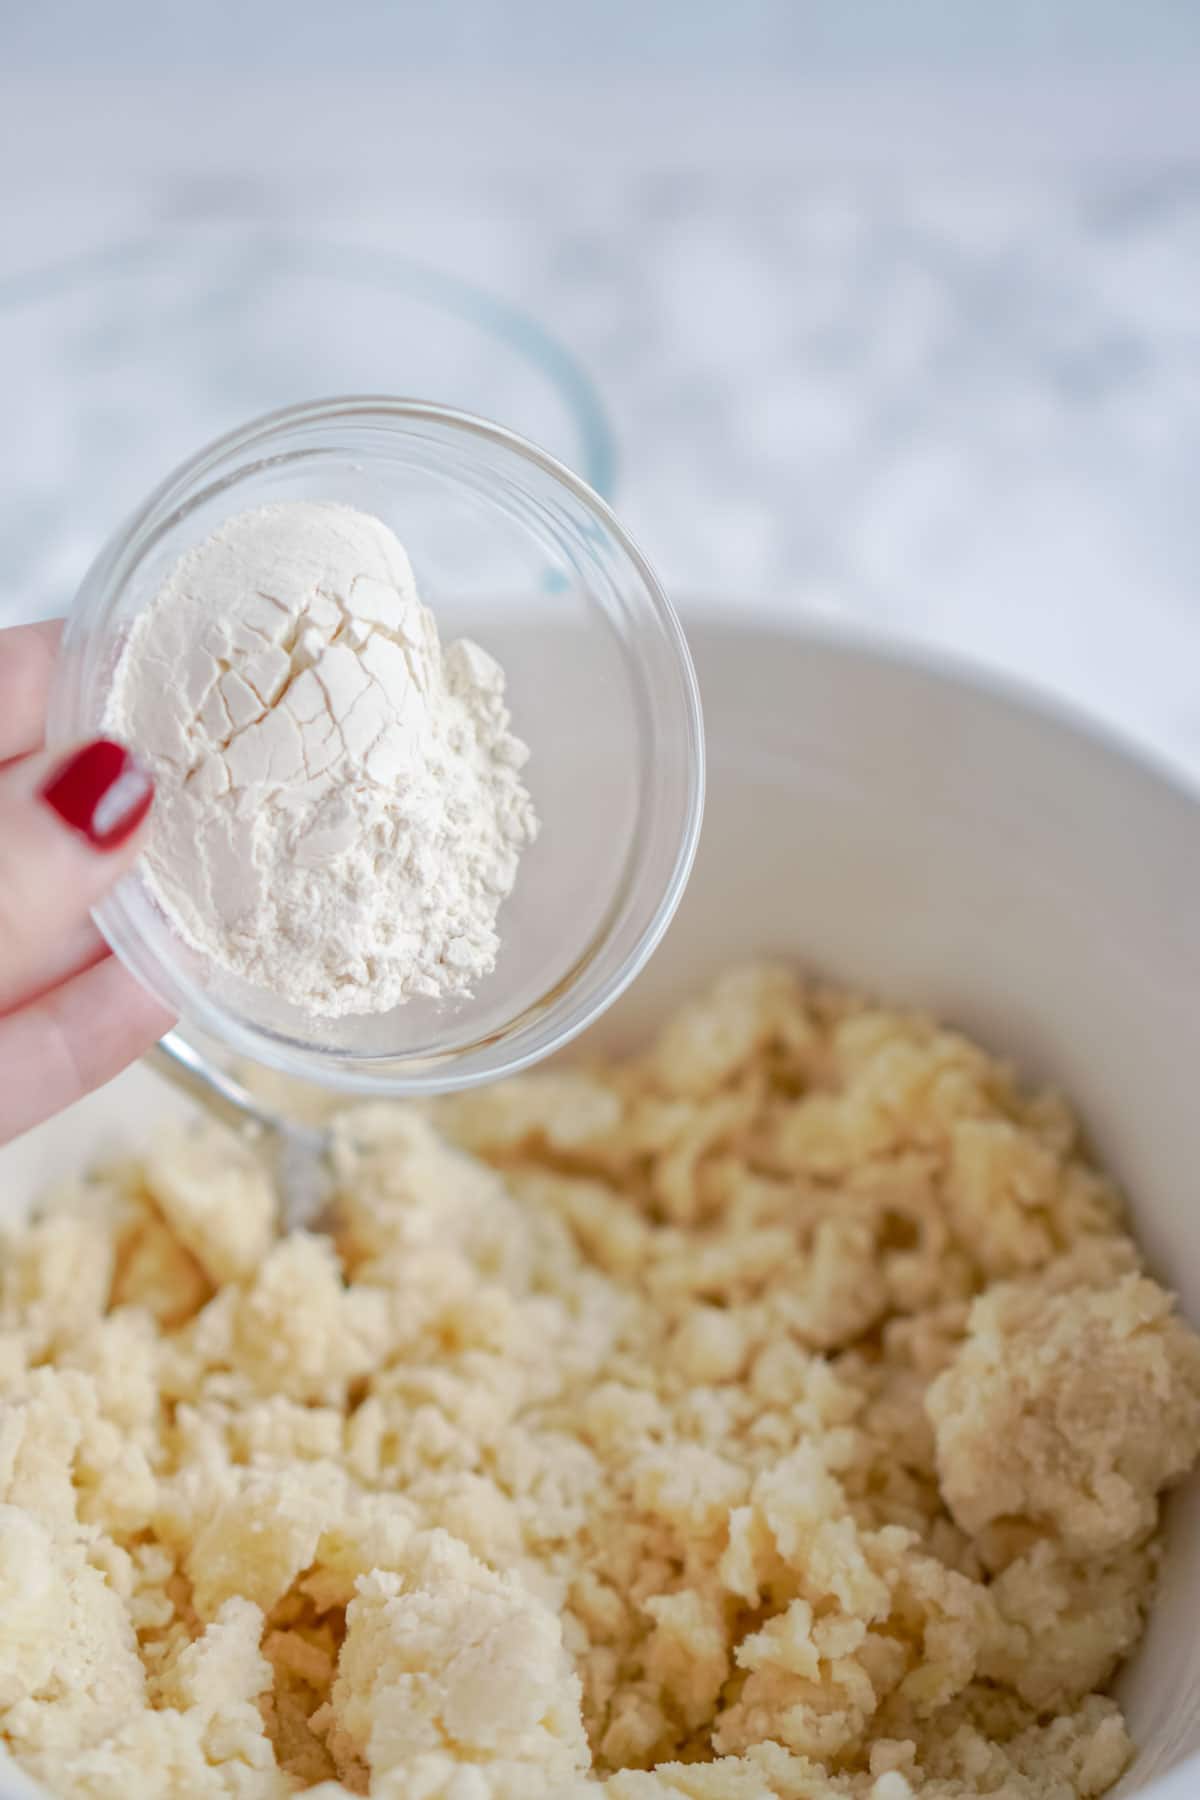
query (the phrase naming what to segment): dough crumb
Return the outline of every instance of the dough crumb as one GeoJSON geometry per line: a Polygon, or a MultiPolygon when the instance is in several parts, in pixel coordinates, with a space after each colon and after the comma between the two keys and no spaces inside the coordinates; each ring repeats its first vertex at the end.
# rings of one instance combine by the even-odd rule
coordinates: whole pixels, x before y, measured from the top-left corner
{"type": "Polygon", "coordinates": [[[591,1800],[1097,1800],[1122,1777],[1134,1750],[1106,1683],[1140,1638],[1156,1581],[1160,1497],[1200,1456],[1200,1341],[1142,1266],[1113,1186],[1086,1161],[1070,1110],[945,1028],[758,966],[730,971],[627,1063],[545,1073],[419,1108],[360,1106],[336,1117],[337,1235],[273,1240],[276,1198],[254,1156],[214,1127],[173,1136],[60,1192],[36,1220],[4,1235],[0,1267],[0,1743],[60,1800],[591,1800]]]}

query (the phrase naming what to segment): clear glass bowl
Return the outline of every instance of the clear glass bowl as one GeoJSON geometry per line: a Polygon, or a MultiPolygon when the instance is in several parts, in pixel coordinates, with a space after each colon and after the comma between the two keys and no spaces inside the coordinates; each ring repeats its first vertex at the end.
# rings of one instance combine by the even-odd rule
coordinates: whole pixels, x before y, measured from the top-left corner
{"type": "Polygon", "coordinates": [[[96,731],[126,632],[179,556],[231,514],[272,500],[312,498],[343,501],[384,518],[408,549],[422,596],[435,612],[444,642],[465,634],[479,640],[506,668],[515,729],[532,747],[526,776],[543,824],[500,916],[501,958],[471,1000],[447,1004],[416,999],[386,1014],[317,1021],[208,963],[177,936],[135,872],[96,911],[99,929],[136,976],[179,1015],[181,1035],[209,1055],[215,1046],[297,1077],[363,1093],[427,1093],[495,1079],[545,1056],[578,1033],[616,998],[643,965],[671,919],[690,871],[701,822],[704,780],[703,732],[697,683],[679,622],[648,565],[606,506],[581,480],[517,435],[464,413],[392,398],[351,398],[305,404],[260,419],[200,452],[163,483],[102,551],[83,582],[67,625],[48,725],[52,742],[75,741],[96,731]]]}
{"type": "MultiPolygon", "coordinates": [[[[23,430],[0,436],[0,623],[65,612],[100,542],[168,470],[202,444],[303,394],[436,393],[442,403],[509,423],[612,498],[615,448],[606,414],[584,365],[539,320],[496,294],[379,244],[288,234],[259,219],[223,215],[159,225],[147,236],[0,279],[0,389],[23,430]]],[[[499,257],[499,284],[520,293],[522,269],[499,257]]]]}

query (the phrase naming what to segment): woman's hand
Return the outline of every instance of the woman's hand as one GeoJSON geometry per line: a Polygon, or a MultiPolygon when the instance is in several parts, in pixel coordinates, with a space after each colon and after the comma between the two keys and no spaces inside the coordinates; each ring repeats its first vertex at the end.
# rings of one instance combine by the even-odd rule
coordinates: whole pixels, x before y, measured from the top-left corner
{"type": "Polygon", "coordinates": [[[89,910],[136,859],[153,794],[151,778],[123,747],[102,739],[53,756],[42,749],[46,700],[59,629],[55,624],[0,630],[0,1144],[109,1079],[171,1027],[172,1019],[115,960],[89,917],[89,910]]]}

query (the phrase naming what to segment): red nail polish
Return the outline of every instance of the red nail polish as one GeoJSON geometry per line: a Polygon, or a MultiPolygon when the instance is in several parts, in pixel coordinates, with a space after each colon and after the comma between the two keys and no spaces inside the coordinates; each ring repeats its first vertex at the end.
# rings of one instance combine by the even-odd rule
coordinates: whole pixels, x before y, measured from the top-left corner
{"type": "Polygon", "coordinates": [[[41,797],[67,824],[87,838],[94,848],[109,852],[127,840],[143,821],[153,800],[153,780],[133,754],[118,742],[101,738],[89,743],[69,757],[42,788],[41,797]]]}

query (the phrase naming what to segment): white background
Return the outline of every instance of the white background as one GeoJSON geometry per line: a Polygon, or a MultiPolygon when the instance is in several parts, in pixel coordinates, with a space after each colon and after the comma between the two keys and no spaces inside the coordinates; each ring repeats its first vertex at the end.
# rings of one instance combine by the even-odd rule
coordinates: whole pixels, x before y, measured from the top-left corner
{"type": "Polygon", "coordinates": [[[360,255],[408,259],[469,281],[547,327],[598,397],[616,446],[614,500],[686,610],[714,600],[849,621],[963,654],[1063,693],[1200,771],[1200,8],[1191,3],[849,4],[484,0],[443,5],[264,3],[238,6],[50,0],[0,12],[0,389],[8,399],[0,465],[0,605],[9,617],[60,607],[104,532],[197,437],[237,422],[269,376],[304,399],[351,369],[381,389],[462,378],[467,398],[522,423],[541,417],[513,371],[464,361],[377,300],[295,281],[286,260],[303,252],[354,284],[360,255]]]}

